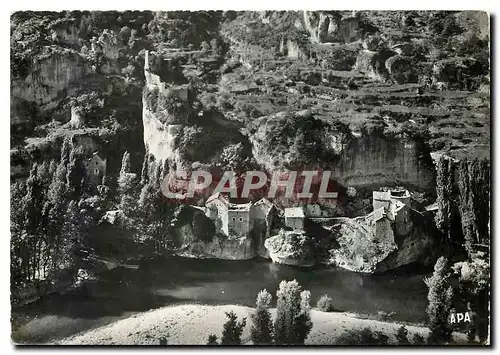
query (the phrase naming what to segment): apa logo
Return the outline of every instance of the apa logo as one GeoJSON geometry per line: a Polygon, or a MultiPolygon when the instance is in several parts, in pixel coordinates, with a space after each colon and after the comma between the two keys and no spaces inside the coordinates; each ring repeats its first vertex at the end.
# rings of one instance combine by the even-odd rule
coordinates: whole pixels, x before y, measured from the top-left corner
{"type": "Polygon", "coordinates": [[[471,318],[469,312],[464,312],[466,313],[451,313],[450,322],[451,324],[465,322],[471,322],[471,318]]]}

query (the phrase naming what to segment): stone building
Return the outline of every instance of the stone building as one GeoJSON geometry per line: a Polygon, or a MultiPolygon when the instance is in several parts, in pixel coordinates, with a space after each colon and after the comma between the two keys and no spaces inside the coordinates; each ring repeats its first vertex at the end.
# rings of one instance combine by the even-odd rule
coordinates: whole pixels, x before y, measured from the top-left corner
{"type": "Polygon", "coordinates": [[[411,210],[410,206],[411,200],[411,196],[408,190],[402,189],[393,189],[395,190],[379,191],[373,191],[373,220],[375,224],[375,234],[380,235],[387,232],[387,225],[391,226],[396,235],[403,236],[408,234],[413,228],[412,219],[410,218],[411,210]]]}
{"type": "Polygon", "coordinates": [[[384,191],[373,191],[373,209],[375,210],[383,206],[387,209],[390,208],[391,201],[399,201],[406,205],[411,205],[411,196],[408,190],[404,189],[391,189],[384,191]]]}
{"type": "Polygon", "coordinates": [[[232,203],[228,197],[220,193],[216,193],[208,198],[205,204],[205,212],[207,216],[214,221],[217,230],[229,237],[238,237],[249,236],[253,230],[260,236],[265,238],[269,237],[273,213],[277,209],[271,202],[264,198],[255,203],[251,202],[240,204],[232,203]]]}
{"type": "Polygon", "coordinates": [[[373,196],[372,200],[373,208],[374,211],[380,209],[378,208],[384,207],[385,209],[389,209],[390,204],[391,196],[389,191],[373,191],[373,196]]]}
{"type": "Polygon", "coordinates": [[[332,206],[328,206],[322,205],[318,203],[314,203],[312,204],[308,204],[304,206],[304,213],[305,217],[310,218],[329,218],[333,216],[334,214],[334,210],[332,206]]]}
{"type": "Polygon", "coordinates": [[[98,151],[97,151],[92,154],[92,156],[85,161],[85,165],[86,175],[87,181],[92,185],[96,186],[101,184],[102,180],[106,173],[107,162],[106,158],[101,157],[98,151]]]}
{"type": "Polygon", "coordinates": [[[293,207],[291,208],[285,208],[285,225],[290,228],[294,230],[302,231],[304,228],[304,221],[305,217],[304,212],[302,207],[293,207]]]}

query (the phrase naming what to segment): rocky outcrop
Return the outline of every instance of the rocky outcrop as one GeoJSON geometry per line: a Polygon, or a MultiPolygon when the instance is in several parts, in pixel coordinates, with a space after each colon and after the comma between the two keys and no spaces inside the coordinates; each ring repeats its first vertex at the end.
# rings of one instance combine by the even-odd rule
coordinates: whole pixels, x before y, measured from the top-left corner
{"type": "Polygon", "coordinates": [[[257,248],[251,235],[241,236],[229,237],[217,232],[212,221],[206,217],[202,211],[196,208],[185,206],[175,220],[172,232],[175,236],[176,249],[176,253],[181,256],[197,258],[214,258],[232,260],[244,260],[251,259],[257,256],[257,248]]]}
{"type": "Polygon", "coordinates": [[[12,99],[20,99],[35,103],[42,110],[56,107],[63,94],[66,97],[71,91],[67,91],[72,85],[77,84],[79,79],[86,75],[90,70],[83,57],[78,53],[74,51],[66,49],[54,48],[54,52],[41,57],[32,66],[27,76],[23,78],[19,78],[11,82],[11,95],[12,99]]]}
{"type": "Polygon", "coordinates": [[[172,162],[180,163],[181,161],[178,150],[176,150],[175,143],[175,139],[178,133],[182,128],[181,125],[162,123],[148,105],[148,104],[143,97],[143,111],[142,115],[144,131],[143,132],[144,145],[147,151],[159,162],[166,160],[172,162]]]}
{"type": "Polygon", "coordinates": [[[384,81],[387,75],[387,70],[385,64],[388,59],[397,53],[387,49],[383,49],[378,51],[373,51],[365,49],[365,50],[360,51],[355,64],[355,70],[359,71],[363,73],[372,79],[380,81],[384,81]]]}
{"type": "Polygon", "coordinates": [[[302,11],[302,24],[304,28],[309,34],[311,43],[316,43],[339,42],[350,43],[356,41],[363,36],[362,22],[360,17],[350,12],[316,11],[302,11]]]}
{"type": "Polygon", "coordinates": [[[316,258],[314,250],[314,242],[311,237],[302,232],[288,231],[281,229],[278,234],[266,240],[264,244],[266,248],[269,252],[269,256],[273,262],[281,264],[309,267],[316,264],[316,258]]]}
{"type": "MultiPolygon", "coordinates": [[[[325,126],[321,130],[311,127],[310,133],[314,140],[316,145],[321,145],[322,156],[316,154],[315,159],[324,169],[334,171],[334,176],[337,181],[344,186],[360,187],[367,186],[390,186],[396,183],[415,186],[425,191],[432,189],[434,178],[434,167],[428,151],[424,143],[415,138],[402,135],[391,135],[376,131],[367,131],[360,135],[355,136],[346,130],[333,128],[329,131],[325,126]]],[[[280,150],[276,149],[276,145],[267,145],[270,138],[285,126],[277,124],[288,113],[280,113],[269,117],[263,117],[258,120],[256,132],[249,136],[252,146],[253,155],[257,162],[270,171],[293,165],[295,156],[290,153],[290,147],[284,150],[282,156],[280,150]]],[[[297,112],[292,116],[297,118],[295,122],[303,116],[301,112],[297,112]]]]}
{"type": "Polygon", "coordinates": [[[389,270],[395,269],[402,266],[411,264],[432,265],[435,261],[437,257],[435,248],[436,242],[434,238],[429,233],[418,228],[411,233],[401,238],[396,237],[397,249],[391,253],[382,261],[376,266],[375,272],[383,272],[389,270]]]}
{"type": "Polygon", "coordinates": [[[246,238],[228,239],[216,236],[211,242],[195,241],[191,243],[187,243],[180,247],[176,254],[183,257],[200,258],[214,258],[228,260],[247,260],[255,258],[257,255],[252,239],[246,238]]]}

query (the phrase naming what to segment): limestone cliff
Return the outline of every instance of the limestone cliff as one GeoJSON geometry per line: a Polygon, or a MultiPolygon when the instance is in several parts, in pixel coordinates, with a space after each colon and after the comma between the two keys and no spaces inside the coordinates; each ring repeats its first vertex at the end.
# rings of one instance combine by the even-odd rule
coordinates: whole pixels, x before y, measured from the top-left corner
{"type": "Polygon", "coordinates": [[[314,243],[311,237],[302,232],[288,231],[281,229],[278,234],[266,240],[264,245],[269,252],[270,259],[275,263],[307,267],[312,266],[316,263],[314,251],[314,243]]]}
{"type": "Polygon", "coordinates": [[[257,254],[257,248],[252,237],[247,235],[230,237],[216,231],[215,226],[212,221],[205,216],[203,212],[196,208],[187,206],[183,206],[180,213],[177,215],[172,232],[175,236],[176,248],[176,253],[181,256],[200,258],[214,258],[232,260],[245,260],[254,258],[257,254]]]}
{"type": "Polygon", "coordinates": [[[412,138],[403,136],[389,137],[375,133],[358,137],[350,141],[342,152],[340,161],[336,168],[338,180],[346,186],[356,186],[401,184],[414,186],[425,191],[433,190],[434,176],[434,169],[430,155],[423,142],[412,138]]]}
{"type": "Polygon", "coordinates": [[[257,120],[255,131],[250,137],[254,157],[258,163],[269,171],[278,169],[319,165],[322,169],[334,171],[334,177],[341,185],[358,187],[367,186],[385,186],[395,184],[411,185],[426,191],[433,190],[435,171],[430,154],[423,141],[403,134],[394,135],[374,130],[356,134],[347,127],[322,124],[309,113],[300,111],[293,114],[281,113],[267,117],[262,117],[257,120]],[[304,130],[305,141],[296,142],[300,134],[295,133],[304,130]],[[316,151],[306,150],[301,146],[316,147],[316,151]],[[294,131],[294,136],[288,137],[289,133],[294,131]]]}
{"type": "Polygon", "coordinates": [[[79,80],[90,71],[90,67],[86,63],[84,59],[79,53],[69,49],[63,50],[57,49],[52,52],[49,52],[35,62],[29,70],[29,74],[25,77],[16,79],[11,82],[11,94],[13,99],[20,99],[36,103],[40,109],[45,109],[54,108],[63,96],[71,93],[71,87],[77,85],[79,80]]]}

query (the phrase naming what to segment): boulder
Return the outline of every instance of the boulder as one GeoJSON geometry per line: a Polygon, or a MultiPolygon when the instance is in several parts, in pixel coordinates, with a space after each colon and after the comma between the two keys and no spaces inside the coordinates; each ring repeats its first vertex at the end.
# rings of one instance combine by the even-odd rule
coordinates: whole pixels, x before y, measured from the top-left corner
{"type": "Polygon", "coordinates": [[[379,35],[370,35],[364,40],[362,45],[365,50],[373,51],[377,51],[381,50],[386,47],[386,41],[379,35]]]}
{"type": "Polygon", "coordinates": [[[379,51],[361,50],[357,58],[355,66],[355,70],[365,73],[374,79],[382,81],[387,77],[388,71],[385,64],[387,60],[396,54],[396,53],[388,49],[384,49],[379,51]]]}
{"type": "Polygon", "coordinates": [[[278,234],[266,240],[264,244],[266,249],[269,251],[269,256],[273,262],[282,264],[307,267],[310,267],[316,264],[316,261],[314,249],[314,240],[303,232],[293,231],[286,231],[281,229],[278,234]]]}

